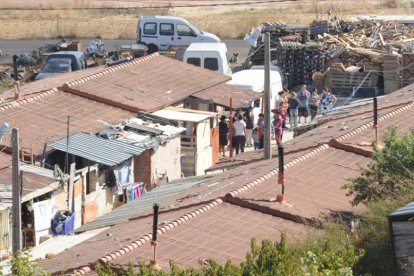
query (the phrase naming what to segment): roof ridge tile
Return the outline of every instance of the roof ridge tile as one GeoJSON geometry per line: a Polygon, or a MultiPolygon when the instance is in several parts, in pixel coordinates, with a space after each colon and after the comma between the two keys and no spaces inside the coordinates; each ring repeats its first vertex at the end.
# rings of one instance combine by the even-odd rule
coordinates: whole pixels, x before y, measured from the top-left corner
{"type": "Polygon", "coordinates": [[[1,105],[0,106],[0,112],[3,111],[10,109],[19,107],[25,104],[39,100],[55,93],[59,91],[57,88],[53,88],[48,90],[31,94],[25,95],[22,99],[18,100],[14,100],[11,102],[1,105]]]}
{"type": "MultiPolygon", "coordinates": [[[[222,199],[216,199],[192,211],[187,213],[172,221],[158,228],[157,233],[161,235],[173,230],[173,229],[177,228],[182,224],[186,222],[218,206],[224,202],[222,199]]],[[[152,237],[151,233],[145,235],[139,239],[121,248],[98,259],[97,261],[103,264],[114,260],[136,249],[150,241],[151,241],[152,237]]],[[[91,264],[77,268],[73,272],[73,274],[78,275],[83,275],[90,271],[94,269],[95,264],[91,264]]],[[[61,272],[56,272],[56,275],[60,275],[61,272]]]]}
{"type": "Polygon", "coordinates": [[[150,55],[138,58],[134,60],[109,67],[108,67],[101,71],[90,75],[79,79],[74,81],[68,82],[63,85],[64,86],[70,87],[102,76],[107,74],[111,72],[115,72],[115,71],[130,67],[131,66],[144,62],[156,57],[160,56],[159,53],[155,53],[150,55]]]}
{"type": "MultiPolygon", "coordinates": [[[[273,169],[267,173],[246,184],[241,187],[226,194],[225,198],[230,197],[234,197],[238,195],[243,192],[247,191],[256,186],[264,182],[273,176],[275,176],[278,171],[278,169],[273,169]]],[[[324,144],[303,155],[291,161],[284,165],[285,169],[289,168],[310,158],[319,153],[329,148],[329,144],[324,144]]]]}
{"type": "MultiPolygon", "coordinates": [[[[351,131],[344,134],[334,139],[338,142],[341,142],[348,138],[357,134],[373,126],[373,122],[368,122],[351,131]]],[[[383,115],[379,116],[378,121],[380,122],[385,120],[391,117],[399,114],[404,111],[405,111],[414,107],[414,102],[410,103],[400,107],[393,111],[387,113],[383,115]]]]}

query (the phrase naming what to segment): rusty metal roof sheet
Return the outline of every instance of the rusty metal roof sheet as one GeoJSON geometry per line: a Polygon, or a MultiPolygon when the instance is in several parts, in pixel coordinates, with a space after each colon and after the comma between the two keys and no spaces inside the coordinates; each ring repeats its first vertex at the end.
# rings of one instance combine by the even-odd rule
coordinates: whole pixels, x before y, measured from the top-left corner
{"type": "Polygon", "coordinates": [[[161,56],[157,53],[127,63],[123,63],[106,69],[92,76],[77,80],[64,85],[64,90],[68,92],[128,110],[133,112],[146,111],[155,111],[183,100],[195,93],[227,81],[231,78],[208,70],[191,65],[173,59],[161,56]]]}
{"type": "Polygon", "coordinates": [[[223,83],[209,88],[196,93],[191,96],[204,100],[209,101],[224,107],[230,107],[230,98],[233,102],[233,108],[240,108],[244,105],[254,101],[258,99],[264,95],[259,92],[255,92],[251,90],[243,88],[233,85],[223,83]]]}

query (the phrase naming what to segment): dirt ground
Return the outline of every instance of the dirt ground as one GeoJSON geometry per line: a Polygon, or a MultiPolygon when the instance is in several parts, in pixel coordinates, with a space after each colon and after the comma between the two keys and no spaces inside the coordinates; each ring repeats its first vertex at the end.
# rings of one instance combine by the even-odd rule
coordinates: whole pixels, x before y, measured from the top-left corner
{"type": "Polygon", "coordinates": [[[142,15],[170,15],[184,17],[202,30],[214,33],[223,39],[243,38],[246,33],[263,22],[278,21],[293,23],[309,23],[315,19],[326,19],[329,10],[341,18],[348,19],[364,10],[364,14],[400,14],[411,13],[411,9],[401,6],[394,6],[384,3],[390,1],[362,1],[358,0],[338,1],[323,1],[315,0],[293,1],[248,0],[230,1],[225,0],[211,1],[183,1],[179,0],[163,1],[101,0],[35,0],[31,1],[23,0],[1,0],[0,5],[0,39],[30,39],[64,37],[115,39],[136,39],[136,29],[138,17],[142,15]]]}

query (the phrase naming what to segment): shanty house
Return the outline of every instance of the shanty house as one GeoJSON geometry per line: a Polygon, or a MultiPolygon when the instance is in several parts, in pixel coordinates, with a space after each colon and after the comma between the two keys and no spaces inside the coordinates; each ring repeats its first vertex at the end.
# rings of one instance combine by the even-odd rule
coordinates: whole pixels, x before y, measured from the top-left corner
{"type": "Polygon", "coordinates": [[[191,176],[204,174],[204,170],[211,166],[214,162],[218,160],[218,138],[217,113],[193,110],[189,109],[169,107],[152,113],[153,115],[177,122],[181,126],[186,128],[185,134],[181,136],[182,170],[184,176],[191,176]]]}
{"type": "MultiPolygon", "coordinates": [[[[23,163],[20,163],[19,167],[22,186],[22,195],[21,199],[22,207],[22,231],[23,235],[22,239],[24,247],[32,247],[37,245],[52,235],[51,226],[51,221],[53,217],[58,210],[67,210],[67,192],[64,185],[67,175],[59,174],[59,172],[23,163]]],[[[1,198],[0,205],[0,250],[6,252],[11,250],[11,238],[12,234],[11,213],[12,172],[11,163],[7,166],[0,169],[0,194],[1,198]]],[[[7,154],[1,153],[0,157],[5,159],[10,157],[7,154]]]]}

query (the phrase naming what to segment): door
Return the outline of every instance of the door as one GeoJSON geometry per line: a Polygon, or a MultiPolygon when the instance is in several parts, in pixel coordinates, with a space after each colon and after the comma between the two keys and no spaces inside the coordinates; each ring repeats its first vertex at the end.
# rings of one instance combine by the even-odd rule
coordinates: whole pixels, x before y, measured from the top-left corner
{"type": "Polygon", "coordinates": [[[141,39],[142,42],[148,45],[153,44],[157,46],[159,49],[159,44],[158,40],[157,29],[158,24],[154,22],[145,22],[143,26],[143,29],[141,39]]]}
{"type": "Polygon", "coordinates": [[[166,50],[168,49],[170,45],[176,45],[175,42],[174,28],[174,24],[170,23],[160,23],[159,26],[159,49],[162,50],[166,50]]]}
{"type": "Polygon", "coordinates": [[[177,37],[176,45],[182,45],[187,46],[194,42],[197,42],[198,40],[196,32],[190,28],[187,24],[182,23],[178,23],[177,25],[176,23],[176,39],[177,37]]]}

